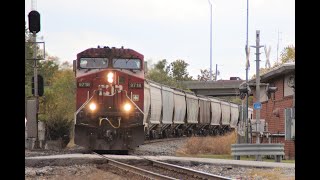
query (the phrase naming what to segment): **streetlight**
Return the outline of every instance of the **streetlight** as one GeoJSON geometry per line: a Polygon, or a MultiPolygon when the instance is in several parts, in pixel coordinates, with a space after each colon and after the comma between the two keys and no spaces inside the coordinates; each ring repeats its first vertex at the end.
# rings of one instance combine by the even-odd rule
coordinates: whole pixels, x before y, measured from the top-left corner
{"type": "Polygon", "coordinates": [[[208,1],[210,5],[210,79],[212,82],[212,2],[211,4],[210,0],[208,0],[208,1]]]}

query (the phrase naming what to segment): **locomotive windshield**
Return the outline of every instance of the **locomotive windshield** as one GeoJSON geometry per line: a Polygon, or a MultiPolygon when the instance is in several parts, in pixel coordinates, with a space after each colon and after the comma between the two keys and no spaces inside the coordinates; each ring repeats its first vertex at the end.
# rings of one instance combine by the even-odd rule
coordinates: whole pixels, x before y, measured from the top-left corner
{"type": "Polygon", "coordinates": [[[140,59],[126,59],[114,58],[113,61],[113,66],[114,68],[127,69],[140,69],[141,67],[141,63],[140,59]]]}
{"type": "Polygon", "coordinates": [[[108,58],[81,58],[80,61],[80,67],[83,68],[107,68],[108,66],[108,58]]]}

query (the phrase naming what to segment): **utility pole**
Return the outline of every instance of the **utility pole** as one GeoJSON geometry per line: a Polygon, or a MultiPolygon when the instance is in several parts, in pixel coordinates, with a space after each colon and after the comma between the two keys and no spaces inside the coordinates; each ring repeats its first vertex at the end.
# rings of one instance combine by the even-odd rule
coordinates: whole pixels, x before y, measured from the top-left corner
{"type": "Polygon", "coordinates": [[[210,1],[211,0],[208,0],[208,1],[210,5],[210,79],[212,82],[212,5],[210,1]]]}
{"type": "Polygon", "coordinates": [[[218,73],[217,69],[217,65],[216,63],[216,68],[215,77],[215,81],[217,81],[217,77],[218,73]]]}
{"type": "MultiPolygon", "coordinates": [[[[280,33],[278,28],[278,35],[277,48],[277,64],[278,62],[278,58],[279,44],[279,35],[281,32],[280,33]]],[[[280,40],[281,40],[281,39],[280,38],[280,40]]]]}
{"type": "MultiPolygon", "coordinates": [[[[259,54],[260,56],[259,48],[263,47],[265,46],[260,46],[260,30],[256,30],[256,46],[250,46],[256,48],[256,102],[254,103],[260,104],[260,79],[259,68],[260,70],[259,63],[259,54]]],[[[256,111],[256,132],[257,130],[256,137],[256,144],[260,144],[260,139],[258,131],[258,126],[260,123],[260,108],[257,108],[256,111]]],[[[261,155],[257,155],[256,158],[257,161],[261,161],[261,155]]]]}
{"type": "MultiPolygon", "coordinates": [[[[246,66],[246,82],[248,87],[248,71],[250,66],[249,59],[249,55],[248,38],[248,15],[249,15],[248,11],[248,7],[249,3],[248,2],[250,0],[247,0],[247,22],[246,37],[246,57],[247,61],[246,66]]],[[[248,143],[249,142],[248,137],[248,120],[249,122],[248,117],[248,103],[249,93],[247,93],[246,100],[246,109],[245,118],[246,134],[246,143],[248,143]]]]}

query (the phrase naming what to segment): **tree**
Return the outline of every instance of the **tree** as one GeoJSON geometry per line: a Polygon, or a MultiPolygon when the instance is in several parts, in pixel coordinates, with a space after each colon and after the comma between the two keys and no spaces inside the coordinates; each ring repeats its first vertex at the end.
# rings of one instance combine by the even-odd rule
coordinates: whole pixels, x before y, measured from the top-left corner
{"type": "Polygon", "coordinates": [[[187,66],[190,65],[183,60],[179,59],[170,64],[170,76],[176,81],[186,81],[194,79],[191,77],[193,76],[189,76],[189,73],[187,71],[187,66]]]}
{"type": "MultiPolygon", "coordinates": [[[[259,72],[260,74],[261,75],[262,75],[272,70],[272,69],[281,65],[288,62],[295,62],[295,47],[292,45],[290,45],[288,46],[283,49],[281,53],[280,62],[275,62],[272,67],[268,68],[260,68],[259,72]]],[[[257,76],[254,74],[251,79],[253,79],[257,76]]]]}
{"type": "Polygon", "coordinates": [[[31,43],[32,39],[31,35],[26,26],[26,21],[25,23],[25,59],[25,97],[31,96],[32,95],[31,90],[31,81],[34,74],[33,67],[33,63],[35,63],[31,60],[27,60],[27,59],[31,59],[33,56],[33,47],[31,43]]]}
{"type": "Polygon", "coordinates": [[[51,84],[52,79],[55,73],[58,71],[59,67],[59,58],[55,56],[46,56],[48,57],[47,60],[43,60],[39,62],[38,67],[38,72],[43,76],[44,80],[44,85],[46,86],[50,86],[51,84]]]}
{"type": "Polygon", "coordinates": [[[169,67],[167,64],[167,63],[166,59],[164,59],[159,61],[153,66],[154,67],[150,69],[146,75],[146,78],[156,82],[170,86],[174,85],[173,80],[169,75],[169,67]]]}
{"type": "Polygon", "coordinates": [[[74,112],[76,111],[75,106],[76,82],[73,71],[69,69],[60,70],[56,71],[52,77],[51,81],[51,85],[44,93],[44,97],[41,98],[40,109],[43,113],[39,116],[39,120],[45,121],[47,129],[47,138],[54,140],[61,138],[65,141],[65,145],[68,141],[69,143],[69,138],[71,127],[74,117],[74,112]]]}
{"type": "Polygon", "coordinates": [[[295,47],[292,45],[288,45],[290,46],[285,47],[281,53],[281,55],[280,59],[282,64],[284,63],[291,62],[295,62],[295,47]]]}
{"type": "MultiPolygon", "coordinates": [[[[200,69],[201,75],[198,75],[198,80],[201,81],[209,81],[210,79],[210,73],[209,69],[202,69],[204,70],[200,69]]],[[[215,72],[213,75],[212,73],[212,77],[214,80],[216,76],[215,72]]],[[[218,70],[217,74],[219,75],[220,73],[218,70]]]]}
{"type": "Polygon", "coordinates": [[[170,69],[171,68],[167,65],[167,61],[168,60],[164,59],[160,61],[156,64],[155,64],[154,68],[158,70],[159,72],[168,74],[170,69]]]}
{"type": "Polygon", "coordinates": [[[60,68],[62,70],[70,69],[70,71],[73,67],[73,65],[72,65],[67,61],[63,61],[65,62],[61,63],[60,68]]]}
{"type": "MultiPolygon", "coordinates": [[[[32,80],[33,75],[34,77],[34,60],[32,60],[32,59],[34,55],[34,44],[30,42],[33,42],[32,34],[30,33],[26,27],[26,23],[25,25],[25,76],[25,97],[29,97],[32,96],[31,86],[32,80]]],[[[55,56],[51,56],[46,53],[47,59],[45,60],[38,60],[37,62],[38,68],[38,74],[43,76],[45,86],[49,86],[50,84],[51,79],[54,73],[58,70],[59,64],[59,58],[55,56]]],[[[37,52],[39,53],[40,47],[36,44],[37,52]]],[[[40,55],[41,54],[37,54],[37,58],[40,58],[40,55]]]]}
{"type": "Polygon", "coordinates": [[[177,60],[173,62],[168,65],[167,61],[168,60],[164,59],[159,61],[150,69],[146,75],[146,78],[159,83],[162,84],[182,89],[186,89],[185,88],[181,83],[178,82],[181,81],[192,80],[192,77],[188,75],[187,69],[188,63],[186,63],[182,60],[177,60]]]}

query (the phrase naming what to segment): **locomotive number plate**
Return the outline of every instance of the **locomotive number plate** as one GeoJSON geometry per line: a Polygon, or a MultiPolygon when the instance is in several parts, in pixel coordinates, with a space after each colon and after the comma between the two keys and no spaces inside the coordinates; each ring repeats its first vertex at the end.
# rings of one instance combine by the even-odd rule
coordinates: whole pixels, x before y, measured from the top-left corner
{"type": "Polygon", "coordinates": [[[129,83],[129,88],[143,88],[142,83],[129,83]]]}
{"type": "Polygon", "coordinates": [[[90,87],[91,83],[90,85],[90,82],[78,82],[78,87],[90,87]]]}

